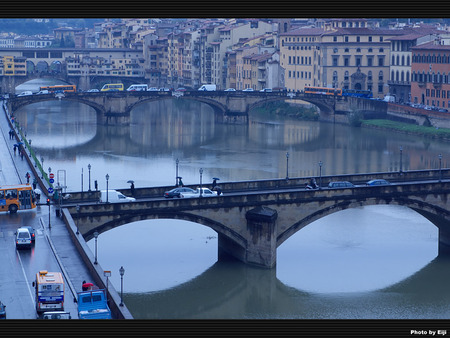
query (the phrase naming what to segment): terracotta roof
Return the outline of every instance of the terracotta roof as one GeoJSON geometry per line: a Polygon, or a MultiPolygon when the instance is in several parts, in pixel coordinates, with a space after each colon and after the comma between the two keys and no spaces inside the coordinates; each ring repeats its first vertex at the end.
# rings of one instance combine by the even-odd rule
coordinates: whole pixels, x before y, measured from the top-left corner
{"type": "Polygon", "coordinates": [[[450,51],[450,45],[438,45],[433,42],[435,41],[431,41],[431,42],[426,43],[418,45],[419,46],[412,47],[412,50],[445,50],[450,51]]]}
{"type": "Polygon", "coordinates": [[[280,36],[291,36],[295,35],[295,36],[314,35],[320,35],[324,33],[325,32],[324,29],[320,28],[301,28],[293,30],[292,30],[285,33],[281,33],[280,36]]]}

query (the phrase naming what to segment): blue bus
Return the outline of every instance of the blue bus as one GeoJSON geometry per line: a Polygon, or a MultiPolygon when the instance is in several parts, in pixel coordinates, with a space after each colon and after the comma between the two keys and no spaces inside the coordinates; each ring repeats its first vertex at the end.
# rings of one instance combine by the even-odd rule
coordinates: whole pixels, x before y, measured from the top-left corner
{"type": "Polygon", "coordinates": [[[371,91],[367,90],[346,89],[343,89],[342,94],[342,96],[358,97],[363,98],[372,98],[373,96],[371,91]]]}

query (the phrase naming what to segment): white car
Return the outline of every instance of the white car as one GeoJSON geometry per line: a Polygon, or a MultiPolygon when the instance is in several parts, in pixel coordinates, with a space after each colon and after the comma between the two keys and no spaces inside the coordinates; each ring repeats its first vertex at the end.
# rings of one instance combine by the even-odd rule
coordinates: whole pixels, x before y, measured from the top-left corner
{"type": "Polygon", "coordinates": [[[180,198],[196,198],[200,197],[200,189],[202,193],[201,196],[204,197],[214,197],[218,196],[218,195],[217,191],[211,191],[210,189],[206,188],[198,188],[191,192],[184,192],[180,193],[180,198]]]}
{"type": "Polygon", "coordinates": [[[229,88],[224,91],[229,92],[234,92],[237,90],[233,88],[229,88]]]}
{"type": "Polygon", "coordinates": [[[30,233],[28,229],[24,227],[21,227],[16,231],[15,236],[16,234],[15,241],[16,247],[17,249],[24,248],[31,248],[32,242],[32,238],[30,233]]]}
{"type": "Polygon", "coordinates": [[[87,92],[99,92],[99,90],[97,89],[91,89],[87,90],[87,92]]]}
{"type": "Polygon", "coordinates": [[[155,87],[150,87],[150,89],[149,87],[147,91],[159,91],[159,89],[155,87]]]}
{"type": "Polygon", "coordinates": [[[247,88],[242,91],[244,92],[253,92],[254,91],[253,88],[247,88]]]}
{"type": "Polygon", "coordinates": [[[32,91],[24,91],[17,95],[19,97],[33,95],[32,91]]]}

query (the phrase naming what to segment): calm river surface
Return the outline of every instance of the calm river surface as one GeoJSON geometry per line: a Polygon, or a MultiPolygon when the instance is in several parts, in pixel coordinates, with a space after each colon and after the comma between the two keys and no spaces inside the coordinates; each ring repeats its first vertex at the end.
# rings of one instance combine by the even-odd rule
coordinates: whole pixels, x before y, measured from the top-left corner
{"type": "MultiPolygon", "coordinates": [[[[143,221],[125,225],[102,234],[98,240],[98,259],[102,268],[113,272],[110,282],[120,291],[119,267],[124,266],[124,301],[136,319],[433,319],[450,318],[449,259],[438,255],[438,231],[432,224],[410,209],[396,206],[372,206],[343,211],[326,217],[303,228],[278,248],[276,268],[269,270],[250,267],[238,262],[217,262],[217,233],[199,224],[176,220],[159,220],[143,221]]],[[[132,110],[131,127],[109,127],[97,125],[94,110],[81,104],[55,101],[30,105],[15,113],[37,154],[44,157],[44,168],[51,167],[68,191],[88,190],[89,184],[88,163],[92,166],[90,173],[92,190],[96,179],[101,190],[106,188],[105,174],[109,174],[109,189],[129,187],[128,180],[135,180],[135,187],[175,185],[175,160],[179,158],[179,173],[185,184],[199,183],[199,169],[203,168],[203,182],[210,183],[215,176],[224,181],[282,178],[286,176],[286,152],[289,152],[289,177],[319,175],[319,161],[323,162],[322,175],[391,171],[399,170],[400,160],[399,147],[403,147],[402,162],[403,170],[438,168],[438,153],[443,155],[443,167],[447,167],[450,154],[448,143],[389,132],[315,122],[298,121],[251,114],[249,126],[216,124],[212,109],[203,104],[176,99],[140,105],[132,110]]]]}

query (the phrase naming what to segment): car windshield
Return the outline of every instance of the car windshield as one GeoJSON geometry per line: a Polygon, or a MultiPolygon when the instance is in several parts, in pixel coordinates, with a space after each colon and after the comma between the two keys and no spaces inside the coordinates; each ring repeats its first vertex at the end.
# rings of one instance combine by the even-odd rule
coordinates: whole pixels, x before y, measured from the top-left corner
{"type": "Polygon", "coordinates": [[[28,238],[29,236],[30,235],[26,232],[19,232],[19,233],[18,237],[21,238],[28,238]]]}

